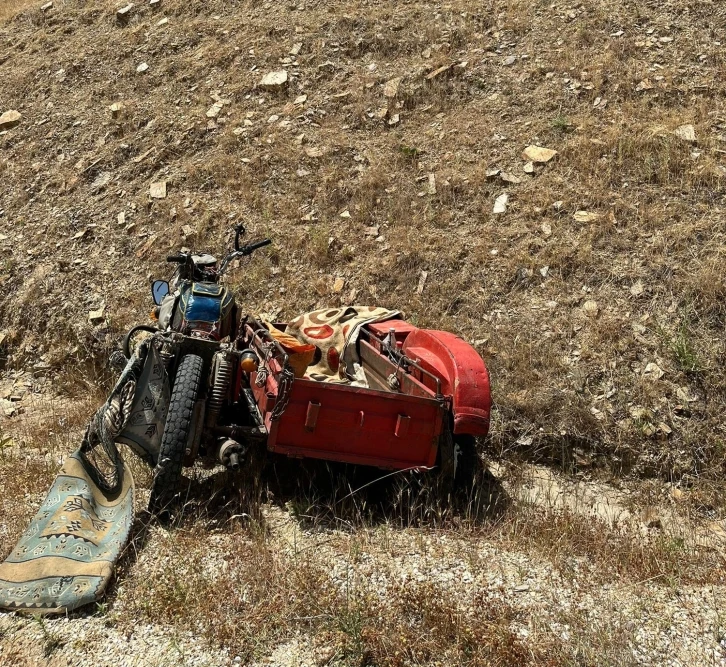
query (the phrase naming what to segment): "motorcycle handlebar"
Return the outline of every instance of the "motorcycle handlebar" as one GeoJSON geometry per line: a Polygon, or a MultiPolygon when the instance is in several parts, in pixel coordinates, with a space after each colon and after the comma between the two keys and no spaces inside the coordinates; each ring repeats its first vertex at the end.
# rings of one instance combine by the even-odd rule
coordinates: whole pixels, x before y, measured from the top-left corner
{"type": "Polygon", "coordinates": [[[178,255],[173,255],[167,256],[167,260],[166,261],[170,263],[182,263],[186,262],[188,256],[181,254],[178,255]]]}
{"type": "Polygon", "coordinates": [[[256,250],[271,244],[273,240],[269,239],[264,239],[264,240],[254,243],[248,245],[243,248],[239,251],[244,255],[249,255],[256,250]]]}

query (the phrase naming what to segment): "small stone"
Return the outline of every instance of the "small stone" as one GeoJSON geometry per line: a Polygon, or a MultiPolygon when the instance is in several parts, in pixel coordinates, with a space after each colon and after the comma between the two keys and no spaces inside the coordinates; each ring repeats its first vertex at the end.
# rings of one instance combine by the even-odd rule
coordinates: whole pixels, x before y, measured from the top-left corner
{"type": "Polygon", "coordinates": [[[10,110],[0,115],[0,130],[5,130],[10,129],[18,125],[22,117],[22,116],[18,111],[14,110],[10,110]]]}
{"type": "Polygon", "coordinates": [[[91,324],[96,325],[103,323],[105,320],[105,306],[102,305],[99,309],[90,311],[88,315],[88,319],[91,324]]]}
{"type": "Polygon", "coordinates": [[[630,287],[630,293],[634,296],[640,296],[644,291],[644,286],[641,280],[639,280],[630,287]]]}
{"type": "Polygon", "coordinates": [[[485,175],[487,180],[493,180],[498,177],[501,172],[501,170],[497,168],[494,168],[486,170],[485,175]]]}
{"type": "Polygon", "coordinates": [[[397,125],[400,121],[400,115],[398,114],[392,114],[388,121],[388,125],[391,126],[397,125]]]}
{"type": "Polygon", "coordinates": [[[341,218],[346,219],[350,219],[351,217],[351,215],[349,211],[348,210],[344,210],[340,215],[341,218]]]}
{"type": "Polygon", "coordinates": [[[272,91],[276,91],[281,89],[288,84],[288,76],[287,71],[283,70],[277,71],[270,72],[263,77],[259,84],[261,88],[272,91]]]}
{"type": "Polygon", "coordinates": [[[295,43],[288,53],[291,55],[296,56],[299,54],[302,47],[302,43],[295,43]]]}
{"type": "Polygon", "coordinates": [[[52,0],[48,2],[41,6],[41,11],[46,12],[53,8],[53,4],[52,0]]]}
{"type": "Polygon", "coordinates": [[[416,291],[417,294],[421,294],[423,293],[428,276],[428,271],[421,270],[419,280],[416,291]]]}
{"type": "Polygon", "coordinates": [[[158,21],[156,25],[159,27],[163,26],[169,23],[168,18],[165,17],[158,21]]]}
{"type": "Polygon", "coordinates": [[[517,184],[521,183],[521,179],[507,172],[501,172],[500,176],[501,180],[507,183],[513,184],[517,184]]]}
{"type": "Polygon", "coordinates": [[[123,104],[119,102],[114,102],[116,103],[111,104],[109,108],[111,112],[112,118],[116,119],[119,117],[124,108],[123,104]]]}
{"type": "Polygon", "coordinates": [[[601,214],[582,210],[575,212],[573,216],[574,220],[578,222],[585,223],[591,223],[595,222],[601,218],[601,214]]]}
{"type": "Polygon", "coordinates": [[[161,4],[161,0],[149,0],[149,5],[154,9],[159,8],[161,4]]]}
{"type": "Polygon", "coordinates": [[[671,487],[670,490],[670,495],[674,500],[679,501],[683,499],[684,495],[683,491],[677,487],[671,487]]]}
{"type": "Polygon", "coordinates": [[[121,226],[125,225],[126,219],[125,212],[120,212],[117,217],[117,221],[119,226],[121,226]]]}
{"type": "Polygon", "coordinates": [[[333,292],[335,293],[341,293],[345,285],[345,281],[343,278],[339,277],[335,280],[333,287],[333,292]]]}
{"type": "Polygon", "coordinates": [[[207,110],[206,115],[209,118],[216,118],[221,111],[224,105],[220,102],[216,102],[207,110]]]}
{"type": "Polygon", "coordinates": [[[503,193],[496,198],[492,213],[497,214],[503,214],[506,212],[509,199],[509,195],[507,193],[503,193]]]}
{"type": "Polygon", "coordinates": [[[304,151],[307,156],[311,158],[317,158],[321,157],[325,154],[325,150],[320,147],[309,146],[311,147],[304,147],[304,151]]]}
{"type": "Polygon", "coordinates": [[[653,362],[649,362],[646,366],[643,372],[643,376],[652,379],[657,380],[663,377],[665,373],[657,364],[653,362]]]}
{"type": "Polygon", "coordinates": [[[526,163],[525,164],[523,168],[524,172],[528,174],[533,174],[534,172],[534,162],[530,161],[526,163]]]}
{"type": "Polygon", "coordinates": [[[395,98],[398,93],[399,87],[402,81],[402,77],[397,77],[386,82],[383,89],[383,93],[385,97],[390,98],[395,98]]]}
{"type": "Polygon", "coordinates": [[[300,95],[295,99],[294,104],[297,105],[301,105],[305,103],[309,97],[305,94],[301,95],[300,95]]]}
{"type": "Polygon", "coordinates": [[[130,13],[135,4],[130,3],[123,7],[119,8],[116,12],[116,18],[119,23],[126,23],[130,17],[130,13]]]}
{"type": "Polygon", "coordinates": [[[690,124],[686,124],[678,127],[674,132],[675,136],[684,141],[691,143],[697,143],[697,138],[695,132],[694,126],[690,124]]]}
{"type": "Polygon", "coordinates": [[[427,191],[429,195],[435,195],[437,192],[435,174],[433,173],[429,173],[427,178],[428,180],[428,184],[427,191]]]}
{"type": "Polygon", "coordinates": [[[556,150],[550,149],[543,147],[533,145],[529,145],[522,153],[522,160],[529,161],[535,163],[546,163],[553,159],[558,153],[556,150]]]}
{"type": "Polygon", "coordinates": [[[161,199],[166,198],[167,194],[167,181],[158,181],[150,184],[150,197],[156,199],[161,199]]]}
{"type": "Polygon", "coordinates": [[[508,56],[503,62],[504,67],[505,66],[513,66],[516,61],[516,57],[514,56],[508,56]]]}
{"type": "Polygon", "coordinates": [[[140,74],[145,72],[149,69],[149,65],[145,62],[143,62],[137,66],[136,71],[136,72],[140,74]]]}
{"type": "Polygon", "coordinates": [[[596,301],[592,300],[587,300],[583,306],[583,310],[585,314],[589,317],[593,318],[597,316],[599,312],[599,307],[596,301]]]}
{"type": "Polygon", "coordinates": [[[552,233],[552,229],[551,225],[548,221],[544,221],[541,226],[541,229],[544,235],[544,236],[549,237],[552,233]]]}

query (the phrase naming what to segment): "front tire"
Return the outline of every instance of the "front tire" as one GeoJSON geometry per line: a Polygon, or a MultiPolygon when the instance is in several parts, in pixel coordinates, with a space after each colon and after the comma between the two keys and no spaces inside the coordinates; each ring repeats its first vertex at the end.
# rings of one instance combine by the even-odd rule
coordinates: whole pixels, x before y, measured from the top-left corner
{"type": "Polygon", "coordinates": [[[172,392],[164,431],[161,442],[158,460],[154,473],[149,504],[149,510],[153,513],[158,513],[165,509],[173,499],[178,489],[182,474],[183,461],[187,448],[191,446],[195,406],[202,380],[203,361],[201,357],[194,355],[185,355],[180,362],[172,392]]]}

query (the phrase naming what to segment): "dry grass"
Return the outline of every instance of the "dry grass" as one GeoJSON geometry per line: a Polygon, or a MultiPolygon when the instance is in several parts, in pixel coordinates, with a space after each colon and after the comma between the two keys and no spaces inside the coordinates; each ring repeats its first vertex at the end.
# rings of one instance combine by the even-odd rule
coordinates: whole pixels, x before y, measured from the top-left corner
{"type": "MultiPolygon", "coordinates": [[[[497,457],[543,461],[575,474],[649,478],[678,482],[688,506],[710,520],[723,518],[726,464],[724,355],[726,104],[723,49],[713,37],[725,11],[719,3],[684,2],[677,7],[612,0],[577,7],[517,0],[437,5],[422,0],[393,6],[350,1],[274,6],[244,1],[163,0],[164,27],[149,7],[138,4],[126,28],[115,24],[113,3],[64,2],[45,15],[33,9],[0,28],[0,100],[23,113],[23,124],[0,139],[1,208],[0,323],[2,366],[22,368],[44,356],[68,392],[82,395],[111,381],[104,360],[127,326],[145,320],[149,305],[147,277],[161,275],[166,251],[184,245],[216,252],[229,242],[231,221],[244,219],[254,237],[271,235],[276,246],[237,270],[231,278],[243,308],[287,318],[322,305],[369,302],[403,310],[414,324],[452,330],[477,343],[491,370],[496,408],[487,452],[497,457]],[[558,149],[557,159],[529,176],[522,171],[521,150],[532,143],[558,149]],[[284,92],[264,93],[256,86],[263,73],[284,67],[296,75],[284,92]],[[205,114],[216,91],[230,101],[211,128],[205,114]],[[163,177],[170,183],[167,200],[149,201],[148,184],[163,177]],[[107,304],[108,326],[94,329],[85,318],[102,301],[107,304]],[[464,60],[468,65],[450,76],[425,79],[437,66],[464,60]],[[514,173],[522,183],[510,184],[486,178],[491,167],[514,173]],[[505,216],[491,215],[493,200],[507,190],[511,201],[505,216]],[[673,133],[682,124],[693,124],[698,142],[684,142],[673,133]],[[384,99],[383,83],[403,76],[397,99],[384,99]],[[376,114],[385,103],[401,119],[391,126],[376,114]],[[111,119],[108,105],[120,99],[126,107],[118,121],[111,119]],[[91,187],[105,171],[113,180],[104,190],[91,187]],[[294,64],[284,61],[295,43],[303,44],[294,64]],[[422,269],[429,273],[422,295],[416,291],[422,269]],[[583,210],[600,215],[586,222],[574,214],[583,210]],[[332,291],[336,276],[346,280],[343,292],[332,291]],[[134,74],[141,61],[151,65],[147,75],[134,74]],[[436,193],[428,192],[428,175],[435,174],[436,193]]],[[[331,650],[330,664],[411,664],[441,661],[460,664],[624,664],[632,632],[616,623],[589,624],[580,616],[561,619],[582,637],[576,656],[545,628],[540,651],[522,647],[518,613],[506,604],[466,609],[433,583],[392,590],[384,603],[356,584],[347,594],[331,586],[324,564],[310,554],[283,555],[272,544],[254,497],[198,503],[200,487],[192,487],[187,520],[154,546],[154,576],[129,556],[116,604],[151,620],[188,624],[192,606],[196,630],[252,659],[299,631],[319,635],[331,650]],[[216,530],[233,533],[227,565],[207,571],[201,546],[216,530]]],[[[309,530],[345,530],[361,540],[378,526],[455,537],[475,546],[490,541],[548,561],[567,574],[586,567],[591,582],[656,580],[661,585],[723,583],[723,560],[651,531],[645,541],[570,515],[510,506],[488,479],[452,512],[419,485],[394,480],[385,492],[349,493],[365,482],[321,470],[314,485],[293,466],[280,475],[300,486],[265,477],[271,496],[309,530]]],[[[54,460],[29,452],[1,462],[3,494],[42,493],[56,468],[54,460]]],[[[14,538],[31,511],[27,501],[13,500],[0,516],[14,538]]],[[[22,6],[5,2],[0,21],[22,6]]],[[[70,452],[75,431],[69,430],[61,450],[70,452]]]]}
{"type": "Polygon", "coordinates": [[[620,0],[574,10],[522,2],[492,2],[480,13],[459,2],[436,9],[424,1],[389,9],[362,3],[281,9],[272,28],[268,10],[253,3],[184,3],[170,0],[162,10],[171,22],[162,28],[150,8],[138,7],[126,28],[115,25],[112,4],[65,3],[44,16],[32,12],[3,33],[9,60],[0,66],[3,98],[26,113],[22,128],[4,138],[5,219],[25,220],[25,237],[0,271],[6,296],[1,322],[15,367],[40,351],[69,376],[81,392],[125,327],[144,319],[148,304],[146,273],[160,273],[165,252],[182,244],[214,249],[225,246],[231,219],[245,219],[256,236],[271,234],[277,247],[236,272],[232,279],[244,308],[276,313],[283,318],[326,304],[369,302],[402,309],[414,323],[454,330],[479,344],[492,372],[498,413],[492,446],[498,452],[571,465],[577,448],[599,469],[710,485],[723,474],[726,458],[719,427],[726,394],[722,378],[723,266],[724,121],[721,48],[707,39],[713,13],[697,2],[674,23],[667,8],[638,9],[620,0]],[[29,273],[22,246],[52,238],[60,242],[58,262],[29,273]],[[522,172],[521,149],[531,142],[556,148],[558,159],[529,176],[522,172]],[[285,66],[298,74],[284,92],[265,93],[256,87],[262,72],[285,66]],[[85,312],[104,300],[110,325],[100,333],[85,322],[85,312]],[[216,90],[231,101],[211,130],[205,113],[216,90]],[[65,53],[86,52],[87,64],[61,55],[50,70],[45,54],[54,48],[62,34],[65,53]],[[150,203],[147,184],[162,175],[170,182],[167,200],[150,203]],[[461,60],[469,64],[454,76],[425,77],[435,66],[461,60]],[[486,169],[497,166],[522,180],[514,185],[486,179],[486,169]],[[504,190],[512,196],[506,216],[491,216],[492,200],[504,190]],[[381,87],[393,76],[403,76],[397,99],[386,101],[381,87]],[[672,133],[681,124],[693,123],[698,143],[690,144],[672,133]],[[386,103],[402,120],[390,127],[374,113],[386,103]],[[91,191],[91,183],[105,171],[115,180],[108,190],[91,191]],[[118,122],[111,122],[106,106],[121,99],[126,107],[118,122]],[[296,42],[303,43],[296,64],[281,63],[296,42]],[[573,218],[578,209],[602,215],[592,223],[573,218]],[[39,66],[50,83],[46,91],[33,84],[39,66]],[[135,75],[136,59],[153,65],[147,76],[135,75]],[[52,211],[59,205],[77,213],[71,222],[52,211]],[[416,292],[421,269],[429,273],[423,295],[416,292]],[[582,311],[588,299],[599,304],[595,318],[582,311]],[[427,192],[428,173],[436,175],[436,194],[427,192]],[[346,279],[342,293],[331,290],[337,276],[346,279]],[[109,68],[119,73],[110,88],[104,77],[109,68]],[[57,310],[58,294],[69,300],[68,310],[57,310]],[[644,372],[649,363],[656,363],[664,375],[644,372]],[[118,229],[117,211],[126,213],[126,227],[118,229]],[[509,54],[519,57],[512,66],[502,64],[509,54]],[[58,161],[42,160],[50,149],[58,161]]]}
{"type": "Polygon", "coordinates": [[[706,585],[723,585],[726,581],[723,559],[715,550],[697,550],[682,541],[653,532],[647,537],[625,533],[596,519],[529,506],[510,506],[492,511],[493,490],[479,481],[480,498],[460,498],[459,509],[437,506],[427,485],[400,483],[356,492],[354,502],[340,503],[351,487],[338,477],[321,484],[313,469],[304,471],[305,483],[277,484],[276,477],[290,472],[288,463],[279,470],[262,473],[265,495],[286,508],[305,531],[281,539],[280,527],[269,523],[271,506],[256,508],[248,493],[238,496],[228,488],[203,504],[191,499],[185,514],[169,532],[139,525],[120,574],[121,588],[112,597],[113,619],[123,625],[129,617],[190,629],[248,662],[268,656],[272,650],[302,636],[315,648],[318,664],[399,666],[421,664],[502,665],[629,664],[637,626],[618,617],[615,608],[594,619],[575,609],[547,612],[546,619],[514,607],[489,587],[452,588],[434,575],[403,580],[385,574],[387,558],[398,553],[410,554],[412,538],[417,553],[433,559],[442,571],[462,559],[472,573],[497,572],[487,547],[524,554],[531,567],[551,566],[553,581],[569,581],[581,592],[596,593],[614,586],[655,584],[669,590],[706,585]],[[376,578],[358,571],[370,558],[380,562],[376,578]]]}
{"type": "Polygon", "coordinates": [[[264,657],[276,646],[303,633],[313,637],[325,656],[320,664],[398,666],[416,664],[510,665],[547,664],[546,651],[528,649],[511,628],[518,614],[506,604],[480,600],[463,610],[454,597],[434,583],[393,586],[384,595],[354,578],[341,590],[331,583],[328,566],[309,550],[283,556],[278,546],[258,537],[237,536],[224,542],[228,550],[222,562],[210,561],[207,550],[199,548],[206,537],[198,532],[169,535],[161,544],[155,541],[161,567],[150,576],[147,569],[131,569],[123,589],[132,591],[122,606],[123,612],[155,622],[183,624],[242,657],[243,663],[264,657]],[[193,608],[194,620],[190,627],[188,618],[193,608]]]}
{"type": "Polygon", "coordinates": [[[0,22],[5,22],[21,12],[33,7],[38,7],[43,3],[36,0],[3,0],[0,4],[0,22]]]}
{"type": "Polygon", "coordinates": [[[0,496],[4,499],[0,506],[0,531],[1,538],[0,558],[5,558],[12,548],[47,493],[64,458],[79,446],[85,427],[96,408],[97,396],[93,395],[86,400],[74,402],[39,398],[25,400],[26,414],[20,419],[0,421],[0,496]]]}

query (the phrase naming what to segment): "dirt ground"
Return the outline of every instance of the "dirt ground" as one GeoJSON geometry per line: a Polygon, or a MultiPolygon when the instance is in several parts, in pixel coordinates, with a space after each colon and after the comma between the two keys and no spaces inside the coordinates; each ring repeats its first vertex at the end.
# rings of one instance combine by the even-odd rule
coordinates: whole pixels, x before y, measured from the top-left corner
{"type": "Polygon", "coordinates": [[[106,362],[130,324],[148,323],[150,279],[168,275],[163,257],[182,246],[221,254],[231,242],[231,225],[244,220],[251,238],[271,237],[275,243],[229,275],[243,308],[284,320],[320,306],[362,303],[400,309],[415,324],[455,331],[476,346],[490,367],[495,404],[492,432],[480,451],[505,502],[506,509],[481,516],[469,508],[437,518],[432,508],[389,498],[375,522],[359,508],[340,514],[327,491],[273,489],[259,508],[232,497],[173,528],[142,524],[109,601],[93,614],[42,624],[0,616],[0,660],[82,665],[83,654],[102,664],[106,644],[127,652],[129,664],[254,664],[724,664],[723,623],[726,447],[724,357],[726,125],[725,5],[707,0],[672,2],[488,0],[482,3],[274,2],[163,0],[155,7],[139,1],[119,20],[120,2],[5,2],[0,9],[0,114],[17,110],[21,118],[0,123],[0,557],[7,554],[114,377],[106,362]],[[198,553],[198,576],[177,574],[174,553],[198,553]],[[241,586],[204,574],[206,559],[229,569],[241,586]],[[282,85],[262,82],[270,72],[286,72],[282,85]],[[147,645],[168,647],[145,655],[147,645]]]}

